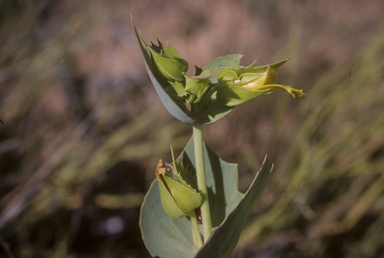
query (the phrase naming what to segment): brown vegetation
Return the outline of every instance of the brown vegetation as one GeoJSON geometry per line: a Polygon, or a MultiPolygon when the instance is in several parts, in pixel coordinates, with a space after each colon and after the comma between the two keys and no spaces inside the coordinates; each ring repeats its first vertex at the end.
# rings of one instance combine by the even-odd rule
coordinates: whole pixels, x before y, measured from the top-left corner
{"type": "MultiPolygon", "coordinates": [[[[381,235],[384,230],[384,202],[382,189],[384,185],[384,73],[384,1],[251,1],[247,0],[173,1],[101,1],[48,1],[0,1],[0,142],[0,233],[16,257],[148,257],[138,229],[139,205],[153,177],[158,159],[171,160],[169,145],[179,154],[191,135],[191,128],[172,118],[162,105],[148,78],[130,23],[130,13],[147,40],[169,42],[190,63],[201,67],[216,57],[234,53],[245,54],[241,64],[247,65],[257,59],[257,64],[271,63],[287,58],[291,60],[279,69],[279,83],[305,90],[308,96],[305,102],[278,93],[258,98],[235,108],[231,114],[214,124],[203,127],[205,140],[224,160],[240,164],[240,189],[245,190],[266,153],[275,164],[274,174],[262,198],[248,222],[234,257],[379,257],[384,255],[381,235]]],[[[1,245],[0,257],[7,257],[1,245]]]]}

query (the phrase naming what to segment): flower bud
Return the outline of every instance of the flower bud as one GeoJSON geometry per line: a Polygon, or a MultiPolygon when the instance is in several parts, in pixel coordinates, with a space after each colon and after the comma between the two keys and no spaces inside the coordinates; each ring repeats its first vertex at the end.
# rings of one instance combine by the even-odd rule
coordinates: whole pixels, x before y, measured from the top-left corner
{"type": "Polygon", "coordinates": [[[168,164],[164,164],[162,160],[160,159],[157,165],[156,172],[156,178],[159,186],[160,194],[162,205],[165,211],[171,216],[175,218],[180,218],[183,216],[191,216],[196,208],[200,207],[202,203],[202,198],[199,193],[184,181],[179,174],[172,165],[168,164]]]}
{"type": "Polygon", "coordinates": [[[181,58],[181,56],[176,49],[171,46],[172,45],[165,46],[158,40],[159,47],[153,44],[150,47],[142,37],[144,42],[147,46],[151,54],[156,74],[162,81],[172,81],[170,82],[180,81],[180,82],[184,80],[184,74],[188,69],[189,65],[187,61],[181,58]]]}
{"type": "Polygon", "coordinates": [[[185,75],[186,80],[185,81],[185,91],[187,91],[193,98],[191,102],[193,101],[193,103],[198,103],[210,87],[209,81],[210,77],[217,71],[211,69],[207,69],[201,72],[201,74],[189,77],[185,75]]]}
{"type": "Polygon", "coordinates": [[[232,68],[224,69],[218,76],[218,84],[215,85],[217,93],[217,98],[219,102],[225,105],[232,106],[238,105],[250,99],[277,91],[286,91],[295,97],[295,94],[304,99],[305,95],[302,90],[298,90],[287,86],[276,84],[277,69],[288,60],[286,60],[270,65],[257,67],[253,67],[254,63],[247,67],[243,68],[232,68]]]}

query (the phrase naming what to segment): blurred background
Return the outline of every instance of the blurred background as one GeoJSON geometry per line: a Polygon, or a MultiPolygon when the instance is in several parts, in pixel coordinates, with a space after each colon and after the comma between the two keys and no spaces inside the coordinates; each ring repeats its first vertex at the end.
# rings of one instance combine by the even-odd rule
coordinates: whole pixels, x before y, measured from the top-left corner
{"type": "Polygon", "coordinates": [[[3,248],[7,245],[15,257],[109,257],[150,257],[142,241],[138,224],[140,206],[146,191],[154,178],[154,170],[159,158],[170,161],[170,143],[178,156],[192,134],[192,128],[176,120],[167,113],[149,80],[130,22],[130,13],[147,41],[170,42],[191,65],[202,67],[214,58],[235,53],[243,54],[242,65],[248,65],[256,59],[259,66],[290,58],[279,70],[279,83],[305,90],[307,100],[294,99],[286,93],[276,93],[255,99],[235,108],[229,115],[214,124],[203,127],[205,141],[225,161],[239,163],[239,189],[245,192],[266,154],[275,165],[271,180],[248,220],[233,258],[308,257],[384,257],[384,171],[384,1],[316,1],[294,0],[284,1],[220,0],[198,1],[142,0],[131,1],[75,0],[1,0],[0,8],[0,257],[10,257],[3,248]]]}

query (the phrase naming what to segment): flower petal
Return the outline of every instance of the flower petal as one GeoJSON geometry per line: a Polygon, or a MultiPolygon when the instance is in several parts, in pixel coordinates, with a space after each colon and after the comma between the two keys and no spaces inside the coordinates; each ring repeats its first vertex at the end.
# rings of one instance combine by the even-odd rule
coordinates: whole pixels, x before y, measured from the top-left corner
{"type": "Polygon", "coordinates": [[[235,106],[243,103],[249,100],[262,95],[268,94],[267,90],[254,90],[239,86],[231,85],[233,86],[225,86],[217,87],[217,99],[221,104],[229,106],[235,106]]]}
{"type": "Polygon", "coordinates": [[[306,94],[301,90],[296,89],[289,86],[285,86],[277,84],[267,84],[257,88],[257,90],[263,90],[267,91],[267,93],[277,92],[278,91],[285,91],[292,95],[295,99],[296,95],[301,98],[304,99],[306,94]]]}

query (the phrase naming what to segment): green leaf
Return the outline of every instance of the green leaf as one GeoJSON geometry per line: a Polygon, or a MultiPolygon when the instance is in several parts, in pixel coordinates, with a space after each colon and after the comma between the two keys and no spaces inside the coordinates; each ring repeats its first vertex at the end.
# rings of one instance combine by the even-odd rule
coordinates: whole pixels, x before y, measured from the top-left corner
{"type": "MultiPolygon", "coordinates": [[[[158,47],[152,43],[150,47],[145,40],[140,33],[140,35],[142,40],[147,47],[150,52],[152,56],[152,60],[155,64],[152,70],[157,76],[161,77],[162,81],[170,80],[171,81],[183,81],[183,73],[187,71],[189,66],[188,62],[180,57],[181,56],[176,49],[171,46],[172,45],[167,46],[163,45],[158,39],[158,47]]],[[[132,17],[131,15],[131,19],[136,35],[137,39],[139,40],[136,30],[135,26],[134,26],[132,17]]],[[[138,43],[141,45],[141,42],[138,43]]]]}
{"type": "Polygon", "coordinates": [[[151,47],[158,53],[162,53],[166,56],[170,57],[174,57],[181,58],[181,56],[179,52],[169,44],[168,46],[163,45],[159,40],[157,40],[159,45],[160,46],[157,46],[152,43],[151,47]]]}
{"type": "MultiPolygon", "coordinates": [[[[257,73],[262,73],[266,71],[267,71],[268,67],[272,69],[276,70],[281,66],[289,60],[287,58],[286,60],[280,61],[279,62],[268,65],[256,67],[253,67],[253,68],[246,71],[246,72],[257,73]]],[[[240,69],[239,71],[236,71],[240,73],[241,73],[240,69]]],[[[252,65],[255,63],[251,64],[252,65]]]]}
{"type": "Polygon", "coordinates": [[[152,184],[145,198],[141,209],[140,224],[143,239],[146,246],[151,255],[154,257],[158,255],[163,258],[178,258],[191,257],[197,250],[194,244],[191,230],[192,225],[188,217],[174,218],[168,215],[164,210],[161,203],[159,191],[159,186],[156,179],[152,184]]]}
{"type": "MultiPolygon", "coordinates": [[[[238,179],[237,164],[228,163],[222,160],[204,143],[204,158],[206,177],[206,182],[209,194],[209,198],[212,220],[212,226],[215,227],[219,225],[224,219],[228,213],[232,210],[243,195],[243,194],[238,191],[238,179]]],[[[177,160],[177,163],[183,167],[188,167],[190,170],[195,171],[195,161],[193,140],[193,136],[189,143],[181,154],[177,160]]]]}
{"type": "Polygon", "coordinates": [[[224,222],[214,230],[211,236],[203,247],[198,252],[194,257],[199,258],[211,257],[224,258],[229,256],[235,248],[239,239],[246,220],[262,193],[269,179],[273,167],[268,164],[267,158],[265,158],[262,167],[256,176],[250,187],[233,211],[229,213],[224,222]]]}
{"type": "Polygon", "coordinates": [[[185,90],[190,93],[195,95],[197,97],[195,98],[200,98],[202,93],[206,91],[209,87],[209,79],[211,75],[215,73],[215,70],[208,69],[203,71],[200,75],[194,76],[189,77],[189,76],[184,75],[186,84],[185,90]]]}
{"type": "Polygon", "coordinates": [[[140,49],[144,58],[145,64],[148,70],[149,68],[153,73],[153,65],[150,57],[147,52],[143,46],[141,41],[137,30],[134,24],[132,14],[131,16],[131,20],[132,26],[134,30],[136,38],[140,47],[140,49]]]}
{"type": "Polygon", "coordinates": [[[218,76],[218,84],[226,84],[228,82],[234,82],[232,81],[238,79],[238,75],[236,73],[233,69],[224,69],[223,72],[222,70],[218,76]]]}
{"type": "Polygon", "coordinates": [[[253,67],[256,62],[255,60],[253,63],[246,67],[236,67],[233,69],[229,69],[233,71],[239,76],[242,74],[247,73],[263,73],[267,71],[268,69],[268,68],[276,70],[282,65],[288,61],[288,59],[281,61],[268,65],[253,67]]]}
{"type": "Polygon", "coordinates": [[[210,121],[214,122],[223,117],[229,113],[230,113],[234,106],[228,106],[224,105],[217,100],[216,97],[216,91],[215,93],[211,95],[210,101],[209,104],[204,106],[205,109],[200,113],[202,114],[196,113],[196,116],[203,115],[205,119],[206,115],[210,121]]]}
{"type": "Polygon", "coordinates": [[[245,102],[253,98],[263,95],[271,93],[266,90],[255,90],[244,88],[240,86],[221,86],[217,87],[217,99],[221,104],[231,106],[235,106],[245,102]]]}
{"type": "MultiPolygon", "coordinates": [[[[163,77],[167,80],[172,81],[183,81],[184,78],[182,74],[188,70],[188,62],[181,58],[167,55],[162,52],[158,53],[143,40],[144,42],[151,53],[153,60],[156,65],[157,75],[163,77]]],[[[163,45],[159,42],[161,46],[163,45]]],[[[173,49],[170,45],[169,47],[173,49]]]]}
{"type": "MultiPolygon", "coordinates": [[[[246,67],[227,68],[221,71],[218,75],[218,86],[228,85],[235,84],[238,86],[244,85],[255,80],[260,80],[262,76],[266,76],[269,73],[275,73],[278,68],[289,60],[288,59],[269,65],[261,66],[257,67],[253,67],[256,61],[246,67]]],[[[265,83],[260,83],[262,86],[265,83]]]]}
{"type": "MultiPolygon", "coordinates": [[[[204,144],[204,156],[207,184],[209,191],[209,196],[212,218],[212,224],[215,228],[211,236],[203,247],[198,250],[195,246],[192,233],[192,222],[186,217],[177,219],[170,216],[165,212],[161,204],[158,184],[155,180],[152,184],[144,200],[141,210],[140,226],[142,231],[142,236],[147,247],[152,256],[158,256],[162,258],[210,257],[221,258],[227,257],[233,250],[237,243],[246,219],[260,196],[269,178],[271,169],[266,159],[261,169],[245,195],[241,194],[237,189],[238,179],[237,165],[228,163],[220,159],[208,146],[204,144]]],[[[195,165],[193,139],[192,138],[180,156],[176,161],[177,165],[190,170],[195,171],[195,165]]]]}
{"type": "Polygon", "coordinates": [[[211,84],[215,84],[218,82],[217,77],[220,73],[223,70],[229,68],[238,68],[240,63],[240,59],[241,59],[243,55],[237,54],[231,54],[233,55],[229,55],[222,57],[217,58],[213,60],[202,69],[204,70],[209,69],[217,71],[209,78],[211,84]]]}
{"type": "Polygon", "coordinates": [[[170,86],[166,86],[165,89],[166,92],[174,98],[178,99],[183,100],[183,96],[184,98],[188,93],[185,89],[185,87],[183,83],[179,82],[169,82],[170,84],[170,86]]]}
{"type": "Polygon", "coordinates": [[[176,118],[177,119],[185,123],[190,124],[201,124],[209,122],[208,120],[204,122],[193,117],[190,111],[188,110],[183,101],[179,101],[172,98],[164,89],[159,83],[154,76],[152,72],[149,68],[149,66],[146,66],[147,70],[148,73],[157,93],[160,98],[160,99],[170,114],[176,118]]]}

